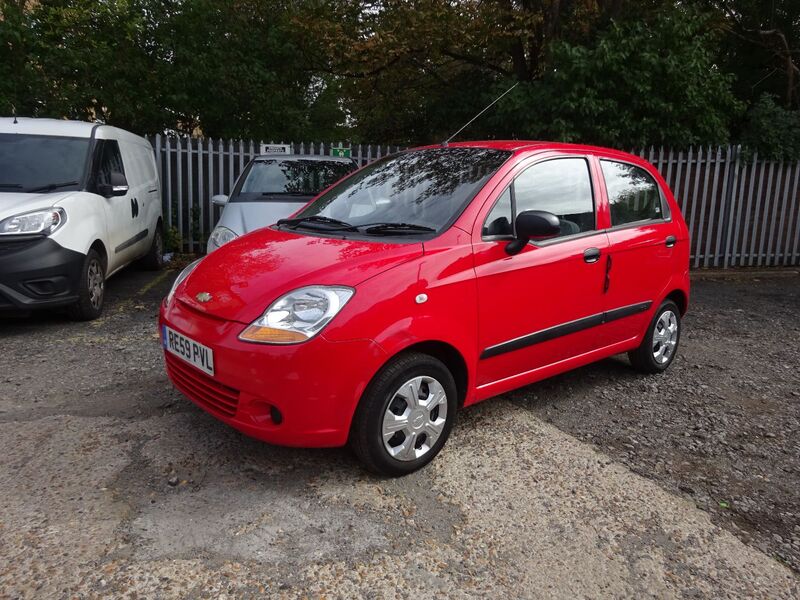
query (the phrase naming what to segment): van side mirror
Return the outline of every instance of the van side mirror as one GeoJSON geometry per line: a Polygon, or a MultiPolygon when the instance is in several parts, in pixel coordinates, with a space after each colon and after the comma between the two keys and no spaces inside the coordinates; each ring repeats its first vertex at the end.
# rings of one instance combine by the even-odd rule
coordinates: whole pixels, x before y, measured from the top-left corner
{"type": "Polygon", "coordinates": [[[505,249],[508,255],[514,255],[520,252],[528,243],[532,239],[546,239],[559,235],[561,228],[560,219],[555,215],[546,211],[533,210],[529,211],[524,211],[518,214],[515,221],[515,232],[516,236],[514,240],[508,243],[505,249]]]}
{"type": "Polygon", "coordinates": [[[212,195],[211,200],[212,204],[216,206],[220,206],[220,207],[224,206],[228,203],[229,197],[223,194],[212,195]]]}
{"type": "Polygon", "coordinates": [[[119,172],[111,172],[109,178],[109,183],[99,183],[97,186],[97,192],[104,197],[123,196],[128,193],[129,188],[127,180],[124,174],[119,172]]]}

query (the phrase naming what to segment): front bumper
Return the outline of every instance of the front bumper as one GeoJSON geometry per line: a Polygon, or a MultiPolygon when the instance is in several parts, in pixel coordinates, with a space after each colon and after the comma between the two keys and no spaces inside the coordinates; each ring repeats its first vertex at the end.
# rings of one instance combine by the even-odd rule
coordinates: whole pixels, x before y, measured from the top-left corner
{"type": "Polygon", "coordinates": [[[167,373],[175,387],[205,411],[249,436],[278,445],[305,447],[334,447],[346,444],[353,414],[366,385],[386,359],[384,351],[372,340],[332,342],[319,335],[305,343],[289,345],[270,345],[240,342],[237,337],[246,326],[240,323],[220,320],[200,313],[174,299],[169,305],[163,303],[161,308],[159,334],[164,324],[211,348],[214,353],[215,374],[213,378],[164,350],[167,373]],[[281,416],[276,423],[274,407],[281,416]]]}
{"type": "Polygon", "coordinates": [[[0,237],[0,310],[15,310],[22,311],[68,305],[78,301],[78,286],[85,256],[78,252],[64,248],[52,239],[42,236],[21,236],[15,237],[0,237]]]}

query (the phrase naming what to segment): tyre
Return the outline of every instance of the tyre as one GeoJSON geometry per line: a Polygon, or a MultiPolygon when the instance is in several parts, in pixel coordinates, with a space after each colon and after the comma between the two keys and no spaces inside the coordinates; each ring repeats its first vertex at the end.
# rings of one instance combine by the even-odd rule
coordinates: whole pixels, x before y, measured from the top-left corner
{"type": "Polygon", "coordinates": [[[79,321],[86,321],[95,319],[101,315],[103,309],[105,286],[105,265],[103,259],[94,249],[90,249],[86,256],[81,273],[78,290],[79,300],[67,309],[71,319],[79,321]]]}
{"type": "Polygon", "coordinates": [[[645,373],[657,373],[665,371],[670,365],[676,356],[680,339],[681,327],[680,311],[675,303],[670,300],[665,300],[656,312],[640,345],[637,349],[628,353],[631,364],[638,370],[645,373]]]}
{"type": "Polygon", "coordinates": [[[155,271],[159,270],[163,267],[164,261],[163,257],[164,251],[164,243],[163,228],[160,221],[156,228],[151,246],[146,255],[140,259],[140,265],[145,269],[155,271]]]}
{"type": "Polygon", "coordinates": [[[366,467],[377,474],[392,476],[401,476],[422,468],[436,456],[446,441],[454,423],[457,406],[457,391],[453,376],[442,362],[426,354],[409,353],[398,356],[379,371],[365,391],[354,416],[350,437],[351,448],[366,467]]]}

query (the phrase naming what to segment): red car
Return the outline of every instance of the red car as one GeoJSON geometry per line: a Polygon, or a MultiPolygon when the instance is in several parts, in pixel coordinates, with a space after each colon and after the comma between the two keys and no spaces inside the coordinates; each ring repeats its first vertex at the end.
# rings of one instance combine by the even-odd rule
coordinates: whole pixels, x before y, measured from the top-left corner
{"type": "Polygon", "coordinates": [[[314,447],[350,445],[370,470],[389,475],[407,474],[427,464],[444,445],[459,409],[547,377],[626,351],[634,368],[651,374],[666,370],[675,357],[689,297],[689,235],[676,203],[664,180],[650,164],[630,154],[594,147],[535,142],[495,141],[425,147],[396,154],[370,164],[330,187],[293,217],[237,239],[183,270],[161,308],[160,323],[168,374],[175,386],[203,409],[250,436],[275,444],[314,447]]]}

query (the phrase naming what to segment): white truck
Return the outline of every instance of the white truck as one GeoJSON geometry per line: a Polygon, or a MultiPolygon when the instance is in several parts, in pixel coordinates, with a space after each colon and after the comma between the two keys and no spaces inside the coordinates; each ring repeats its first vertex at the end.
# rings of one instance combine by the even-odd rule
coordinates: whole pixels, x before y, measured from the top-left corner
{"type": "Polygon", "coordinates": [[[160,269],[163,262],[163,235],[161,190],[153,150],[148,141],[124,130],[101,124],[50,119],[0,118],[0,311],[26,311],[64,306],[75,320],[92,320],[102,313],[106,279],[124,267],[137,260],[149,269],[160,269]]]}

